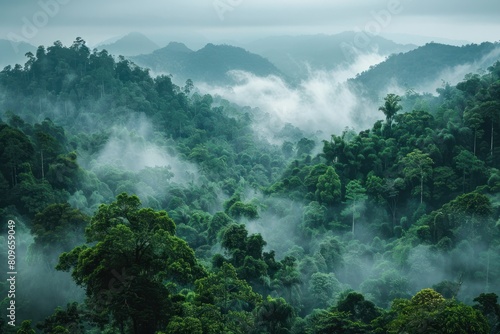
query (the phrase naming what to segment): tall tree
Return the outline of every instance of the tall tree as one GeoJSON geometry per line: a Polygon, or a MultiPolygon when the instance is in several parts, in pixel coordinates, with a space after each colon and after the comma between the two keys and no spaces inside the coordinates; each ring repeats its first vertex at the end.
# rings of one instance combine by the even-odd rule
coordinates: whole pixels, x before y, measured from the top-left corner
{"type": "Polygon", "coordinates": [[[389,127],[390,128],[392,124],[392,121],[397,112],[401,110],[402,106],[398,103],[401,101],[401,97],[395,94],[391,93],[384,98],[384,105],[379,107],[379,110],[383,112],[386,117],[386,122],[389,127]]]}
{"type": "Polygon", "coordinates": [[[204,270],[197,262],[193,251],[186,242],[175,236],[175,223],[170,219],[165,211],[155,211],[149,208],[141,208],[141,201],[136,197],[123,193],[117,196],[117,200],[109,205],[103,204],[92,218],[90,225],[86,230],[86,234],[88,245],[78,246],[71,251],[61,254],[57,270],[70,271],[75,282],[86,289],[88,303],[93,309],[93,314],[108,313],[123,334],[127,330],[134,333],[153,333],[166,324],[169,315],[168,290],[164,283],[169,281],[181,283],[189,283],[204,275],[204,270]]]}
{"type": "Polygon", "coordinates": [[[231,310],[236,311],[244,311],[248,312],[261,302],[261,296],[253,291],[246,281],[239,279],[237,275],[236,270],[230,263],[224,263],[218,271],[196,281],[195,283],[197,295],[197,299],[200,303],[213,304],[219,308],[223,316],[224,332],[225,334],[228,323],[231,319],[228,315],[231,310]]]}
{"type": "Polygon", "coordinates": [[[338,175],[333,167],[329,166],[326,171],[323,175],[319,176],[318,181],[316,187],[316,197],[319,202],[329,205],[333,205],[337,203],[340,199],[341,193],[341,184],[340,179],[338,175]]]}
{"type": "Polygon", "coordinates": [[[429,177],[432,172],[432,166],[434,163],[427,153],[424,153],[417,149],[416,149],[412,152],[411,152],[404,157],[401,162],[403,166],[403,172],[406,179],[410,181],[415,178],[419,178],[420,182],[420,202],[422,205],[423,199],[423,188],[424,180],[429,177]]]}
{"type": "Polygon", "coordinates": [[[352,228],[351,230],[354,235],[355,229],[355,218],[360,217],[360,212],[367,197],[366,194],[366,190],[361,184],[359,180],[351,180],[346,187],[346,194],[345,196],[348,201],[348,206],[347,211],[344,211],[344,213],[350,213],[352,216],[352,228]]]}

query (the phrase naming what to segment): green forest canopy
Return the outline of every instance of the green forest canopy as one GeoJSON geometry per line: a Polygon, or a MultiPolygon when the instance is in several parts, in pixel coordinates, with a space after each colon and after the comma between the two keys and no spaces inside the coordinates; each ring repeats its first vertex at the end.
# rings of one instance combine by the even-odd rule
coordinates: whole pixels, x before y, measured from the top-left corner
{"type": "MultiPolygon", "coordinates": [[[[0,174],[2,231],[5,235],[8,218],[19,222],[18,232],[33,238],[19,245],[18,327],[12,329],[2,318],[0,328],[5,333],[28,333],[34,328],[41,333],[379,333],[416,332],[424,327],[436,333],[499,333],[500,251],[499,218],[500,162],[500,63],[493,64],[484,75],[470,75],[456,86],[444,85],[435,97],[410,93],[404,96],[388,95],[385,106],[372,106],[385,119],[358,133],[348,130],[322,142],[288,125],[280,129],[282,145],[274,145],[256,136],[252,128],[255,110],[196,92],[190,81],[183,87],[176,86],[167,75],[155,77],[122,57],[116,59],[104,51],[91,51],[80,37],[69,48],[58,42],[28,54],[26,65],[7,66],[0,74],[0,174]],[[143,159],[148,152],[164,152],[152,164],[130,166],[130,161],[143,159]],[[104,153],[111,143],[128,151],[108,162],[104,153]],[[428,108],[401,111],[399,103],[428,108]],[[319,154],[312,154],[315,145],[323,147],[319,154]],[[153,164],[166,159],[171,166],[153,164]]],[[[7,284],[0,284],[1,295],[6,296],[7,284]]]]}

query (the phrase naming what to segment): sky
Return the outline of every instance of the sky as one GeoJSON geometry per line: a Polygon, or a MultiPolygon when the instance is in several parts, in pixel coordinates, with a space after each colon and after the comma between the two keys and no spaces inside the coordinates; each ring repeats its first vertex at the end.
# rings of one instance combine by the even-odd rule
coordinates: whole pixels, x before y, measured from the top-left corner
{"type": "Polygon", "coordinates": [[[163,47],[171,41],[183,42],[193,48],[199,48],[208,42],[240,44],[264,37],[282,35],[333,34],[347,31],[372,32],[401,42],[452,41],[479,43],[485,41],[500,41],[500,0],[446,0],[440,1],[432,0],[309,0],[305,1],[293,0],[144,0],[140,1],[94,0],[81,1],[73,0],[0,0],[0,39],[21,40],[36,45],[50,45],[58,39],[68,46],[76,37],[82,37],[92,47],[104,41],[133,32],[141,32],[163,47]],[[407,35],[414,35],[409,41],[407,35]]]}

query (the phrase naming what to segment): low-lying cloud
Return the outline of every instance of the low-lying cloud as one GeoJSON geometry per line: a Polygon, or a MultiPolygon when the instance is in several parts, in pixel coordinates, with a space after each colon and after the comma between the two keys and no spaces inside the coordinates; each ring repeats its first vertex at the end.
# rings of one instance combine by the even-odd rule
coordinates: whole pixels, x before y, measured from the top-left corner
{"type": "Polygon", "coordinates": [[[480,74],[485,72],[490,66],[500,59],[500,48],[497,48],[492,51],[477,61],[446,68],[438,74],[436,76],[434,80],[426,83],[416,88],[416,91],[422,93],[436,93],[436,89],[442,87],[444,82],[453,86],[464,80],[464,78],[467,74],[474,73],[480,74]]]}
{"type": "Polygon", "coordinates": [[[350,66],[329,71],[310,70],[307,78],[295,86],[290,85],[281,78],[276,76],[260,77],[244,71],[234,71],[228,72],[237,83],[230,87],[215,87],[203,84],[199,86],[200,90],[219,96],[243,106],[257,108],[266,115],[265,122],[257,122],[256,126],[259,133],[264,135],[268,138],[281,129],[284,124],[289,123],[307,132],[318,134],[322,139],[327,138],[334,133],[339,133],[347,127],[360,129],[373,123],[377,116],[376,109],[372,113],[373,106],[366,100],[357,95],[347,82],[348,79],[376,64],[384,60],[383,56],[375,54],[359,56],[350,66]]]}
{"type": "Polygon", "coordinates": [[[198,173],[196,166],[177,157],[175,152],[175,148],[165,142],[163,138],[155,138],[157,134],[153,133],[152,126],[145,116],[140,116],[136,117],[132,117],[127,126],[117,126],[113,129],[112,134],[103,148],[94,160],[92,164],[92,168],[98,168],[104,166],[110,166],[119,168],[126,171],[137,173],[147,168],[151,168],[160,167],[169,168],[173,175],[172,181],[181,183],[186,182],[193,181],[198,173]]]}

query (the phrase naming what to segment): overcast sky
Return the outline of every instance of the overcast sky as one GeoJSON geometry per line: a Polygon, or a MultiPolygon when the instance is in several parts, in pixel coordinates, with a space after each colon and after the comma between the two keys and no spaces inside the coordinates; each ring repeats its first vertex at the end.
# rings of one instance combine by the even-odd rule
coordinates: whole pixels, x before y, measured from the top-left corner
{"type": "Polygon", "coordinates": [[[36,45],[50,45],[57,39],[68,45],[79,35],[92,46],[108,39],[135,31],[143,33],[162,46],[172,40],[184,42],[191,47],[200,47],[208,42],[244,42],[261,37],[276,35],[331,34],[352,30],[369,31],[383,35],[397,37],[393,34],[406,34],[427,36],[435,40],[442,38],[479,43],[483,41],[500,41],[500,0],[422,0],[355,0],[206,0],[144,0],[140,1],[96,0],[79,1],[75,0],[0,0],[0,38],[7,39],[19,38],[36,45]]]}

